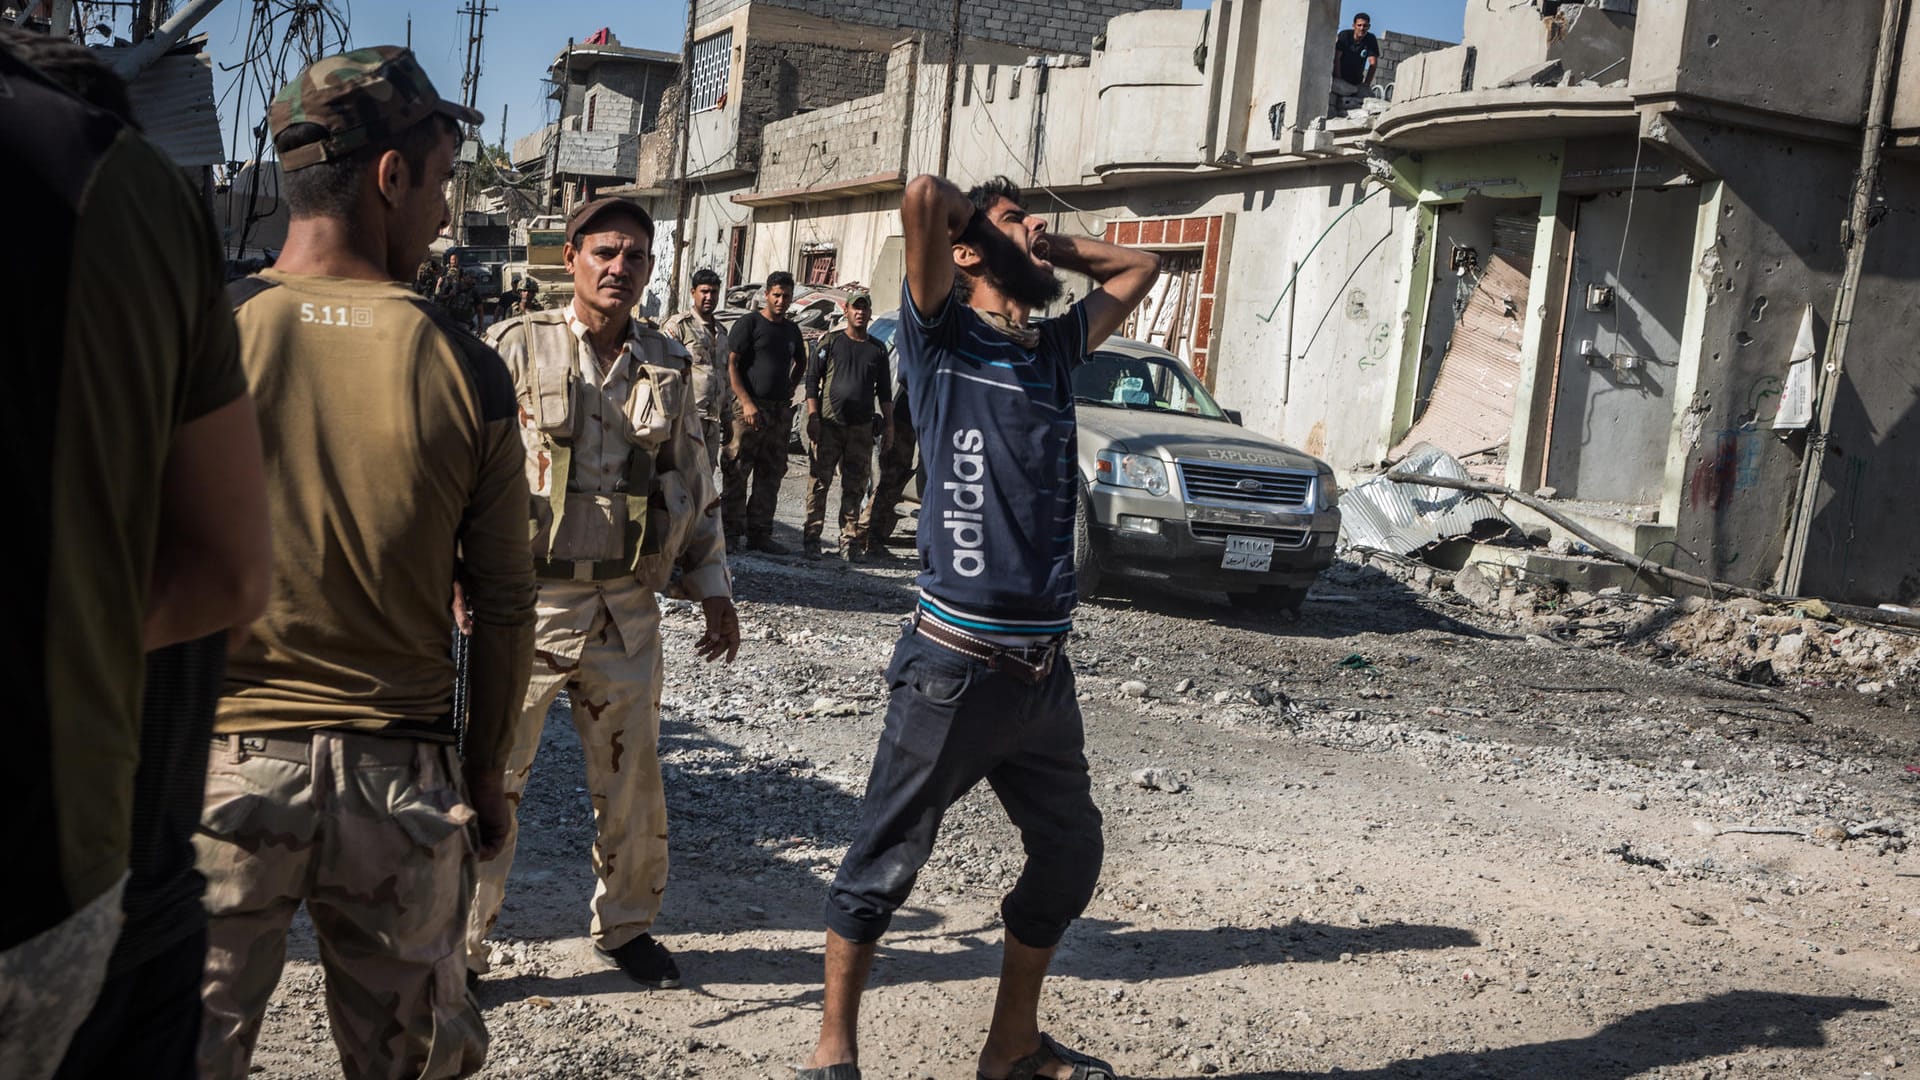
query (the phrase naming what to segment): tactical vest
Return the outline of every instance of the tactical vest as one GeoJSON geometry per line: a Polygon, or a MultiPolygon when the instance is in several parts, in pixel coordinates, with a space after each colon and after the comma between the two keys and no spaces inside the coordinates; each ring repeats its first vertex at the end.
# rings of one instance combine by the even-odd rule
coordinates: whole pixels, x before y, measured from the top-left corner
{"type": "Polygon", "coordinates": [[[546,506],[535,505],[529,523],[537,574],[544,578],[607,580],[633,575],[641,557],[657,554],[669,528],[668,513],[657,475],[659,453],[671,432],[670,404],[661,400],[649,367],[665,365],[664,339],[654,333],[637,334],[632,344],[639,366],[628,401],[621,408],[629,450],[624,477],[611,492],[578,492],[573,473],[573,452],[581,377],[574,358],[582,343],[570,332],[532,332],[531,327],[566,326],[565,311],[545,311],[524,316],[516,330],[524,349],[534,423],[551,462],[546,506]]]}

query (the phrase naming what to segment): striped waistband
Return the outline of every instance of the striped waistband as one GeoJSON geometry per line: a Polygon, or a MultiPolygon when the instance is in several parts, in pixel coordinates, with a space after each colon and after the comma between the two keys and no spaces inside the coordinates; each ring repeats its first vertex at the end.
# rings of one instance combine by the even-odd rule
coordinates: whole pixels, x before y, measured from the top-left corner
{"type": "Polygon", "coordinates": [[[924,615],[972,634],[1012,645],[1029,645],[1043,639],[1067,634],[1072,628],[1071,618],[1014,619],[980,615],[921,592],[917,607],[924,615]]]}

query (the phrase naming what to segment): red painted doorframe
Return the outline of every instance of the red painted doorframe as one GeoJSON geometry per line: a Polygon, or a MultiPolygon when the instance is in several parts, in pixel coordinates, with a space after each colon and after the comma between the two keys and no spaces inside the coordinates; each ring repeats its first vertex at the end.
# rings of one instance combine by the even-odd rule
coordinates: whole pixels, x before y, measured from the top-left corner
{"type": "Polygon", "coordinates": [[[1228,225],[1225,214],[1196,216],[1118,220],[1107,222],[1104,237],[1107,241],[1125,246],[1159,250],[1189,248],[1203,251],[1199,293],[1192,336],[1192,365],[1196,374],[1208,385],[1212,385],[1211,345],[1217,329],[1217,283],[1227,239],[1228,225]]]}

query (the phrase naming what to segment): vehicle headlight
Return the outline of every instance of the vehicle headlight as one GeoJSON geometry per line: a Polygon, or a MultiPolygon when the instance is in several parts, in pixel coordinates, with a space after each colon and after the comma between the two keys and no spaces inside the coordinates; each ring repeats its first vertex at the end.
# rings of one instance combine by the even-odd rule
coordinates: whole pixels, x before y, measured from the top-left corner
{"type": "Polygon", "coordinates": [[[1142,489],[1155,496],[1167,495],[1169,485],[1165,465],[1160,459],[1151,456],[1107,450],[1097,453],[1097,478],[1100,482],[1115,486],[1142,489]]]}
{"type": "Polygon", "coordinates": [[[1318,474],[1316,486],[1316,510],[1327,511],[1336,508],[1340,494],[1340,488],[1334,475],[1328,472],[1318,474]]]}

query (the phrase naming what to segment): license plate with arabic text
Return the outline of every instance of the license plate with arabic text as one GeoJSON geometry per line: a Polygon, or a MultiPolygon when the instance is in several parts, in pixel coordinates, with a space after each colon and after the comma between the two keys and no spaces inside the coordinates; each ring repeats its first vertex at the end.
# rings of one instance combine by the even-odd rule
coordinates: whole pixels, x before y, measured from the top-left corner
{"type": "Polygon", "coordinates": [[[1223,569],[1253,572],[1266,572],[1270,570],[1275,541],[1270,538],[1235,536],[1229,535],[1226,548],[1221,565],[1223,569]]]}

